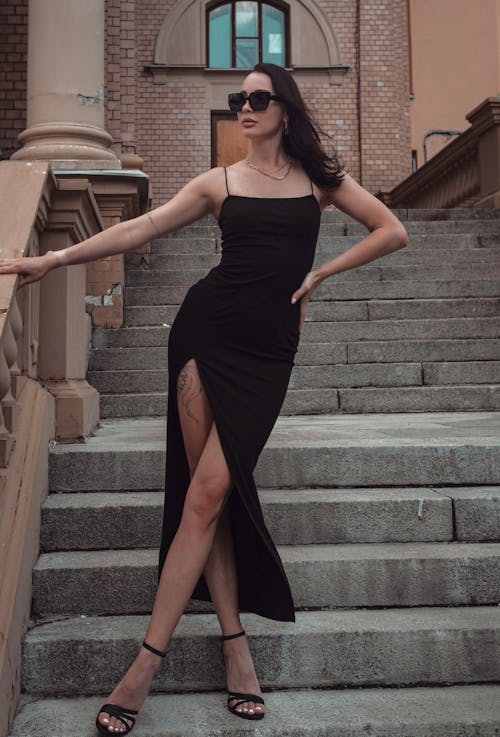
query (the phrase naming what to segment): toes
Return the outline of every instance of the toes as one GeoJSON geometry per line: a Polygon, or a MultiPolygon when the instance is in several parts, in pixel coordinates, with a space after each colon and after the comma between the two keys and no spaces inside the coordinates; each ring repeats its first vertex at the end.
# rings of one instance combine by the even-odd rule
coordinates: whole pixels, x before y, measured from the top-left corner
{"type": "Polygon", "coordinates": [[[105,712],[101,712],[98,717],[98,720],[101,725],[106,727],[110,724],[109,714],[105,712]]]}

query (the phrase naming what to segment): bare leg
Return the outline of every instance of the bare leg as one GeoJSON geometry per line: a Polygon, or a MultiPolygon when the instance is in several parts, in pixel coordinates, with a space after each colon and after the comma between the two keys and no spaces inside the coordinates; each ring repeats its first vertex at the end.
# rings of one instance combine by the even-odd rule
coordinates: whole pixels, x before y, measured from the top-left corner
{"type": "MultiPolygon", "coordinates": [[[[239,615],[237,591],[237,577],[232,534],[230,526],[229,511],[226,505],[219,519],[214,545],[204,570],[204,574],[213,601],[223,634],[235,634],[243,629],[239,615]]],[[[228,691],[234,691],[262,695],[249,648],[247,638],[243,636],[223,642],[223,648],[226,666],[228,691]]],[[[265,706],[250,701],[239,705],[236,710],[250,713],[265,713],[265,706]]],[[[238,699],[232,699],[229,703],[233,705],[238,699]]]]}
{"type": "MultiPolygon", "coordinates": [[[[215,424],[212,422],[207,439],[187,492],[180,524],[167,555],[161,574],[151,616],[144,639],[155,648],[164,650],[168,644],[177,623],[182,614],[207,561],[214,540],[217,521],[232,485],[231,479],[223,453],[215,424]]],[[[149,691],[153,677],[161,663],[161,658],[141,647],[130,668],[106,701],[134,709],[140,709],[149,691]]],[[[104,725],[108,724],[108,731],[120,733],[125,729],[121,721],[102,712],[98,720],[104,725]]]]}
{"type": "MultiPolygon", "coordinates": [[[[220,515],[211,552],[206,565],[203,571],[223,634],[229,635],[243,630],[239,614],[238,601],[238,587],[232,534],[229,519],[229,511],[226,506],[220,515]]],[[[192,476],[197,466],[213,420],[212,414],[202,386],[195,361],[191,359],[179,374],[178,393],[179,415],[189,468],[192,476]]],[[[224,654],[226,665],[228,690],[262,695],[246,637],[240,637],[224,642],[224,654]]],[[[254,712],[265,712],[264,706],[251,701],[240,705],[237,711],[254,712]]],[[[235,698],[230,703],[235,704],[235,698]]]]}
{"type": "MultiPolygon", "coordinates": [[[[216,431],[210,409],[202,389],[195,362],[190,360],[179,376],[178,406],[185,446],[193,484],[198,464],[210,438],[216,431]]],[[[233,573],[225,580],[213,580],[209,572],[207,579],[223,632],[227,634],[240,630],[236,590],[236,572],[233,555],[228,557],[227,528],[225,534],[218,524],[208,562],[213,558],[213,563],[207,567],[215,571],[222,566],[222,570],[232,569],[233,573]]],[[[132,708],[140,708],[149,691],[153,677],[160,664],[158,657],[142,648],[124,677],[110,695],[107,701],[132,708]]],[[[165,582],[164,574],[167,569],[167,560],[171,562],[180,527],[165,561],[151,618],[145,638],[153,646],[163,650],[166,645],[164,616],[166,611],[171,625],[169,639],[177,621],[170,607],[179,592],[174,578],[169,587],[165,582]],[[160,601],[160,590],[169,592],[160,601]],[[156,626],[159,619],[161,626],[156,626]]],[[[261,694],[245,638],[239,638],[235,641],[231,640],[225,646],[230,662],[228,666],[228,687],[240,691],[245,690],[261,694]],[[249,672],[253,670],[253,680],[249,672]]],[[[189,594],[175,611],[182,613],[200,574],[196,572],[189,594]]],[[[113,717],[109,721],[109,731],[123,732],[123,725],[113,717]]],[[[238,710],[253,708],[253,704],[243,704],[238,710]]],[[[104,724],[107,715],[101,713],[99,720],[104,724]]],[[[223,453],[217,437],[218,448],[216,454],[223,453]]],[[[181,548],[180,557],[187,559],[181,548]]],[[[171,567],[175,569],[175,557],[171,567]]]]}
{"type": "MultiPolygon", "coordinates": [[[[209,589],[223,634],[231,634],[241,631],[242,626],[239,614],[237,591],[237,578],[233,544],[229,520],[229,511],[226,505],[220,516],[211,552],[203,572],[209,589]]],[[[192,477],[197,466],[213,420],[209,404],[204,393],[195,361],[191,359],[180,373],[178,384],[178,400],[179,414],[188,463],[192,477]]],[[[224,643],[224,652],[226,663],[228,690],[250,693],[262,695],[246,637],[241,637],[224,643]]],[[[238,707],[237,711],[264,712],[265,706],[251,702],[246,702],[238,707]]],[[[235,703],[235,699],[229,703],[235,703]]]]}

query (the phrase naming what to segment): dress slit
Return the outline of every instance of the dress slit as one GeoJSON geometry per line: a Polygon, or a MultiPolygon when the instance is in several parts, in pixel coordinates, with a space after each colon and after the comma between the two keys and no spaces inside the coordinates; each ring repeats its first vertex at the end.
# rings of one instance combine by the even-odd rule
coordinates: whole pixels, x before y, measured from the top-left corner
{"type": "MultiPolygon", "coordinates": [[[[252,472],[239,453],[238,433],[217,397],[221,396],[219,388],[214,387],[209,367],[199,355],[190,354],[188,358],[179,362],[176,369],[169,373],[169,388],[167,404],[167,450],[165,476],[165,497],[159,565],[157,577],[159,581],[168,550],[179,526],[190,478],[189,467],[179,416],[176,391],[179,374],[190,359],[194,359],[219,437],[222,450],[233,482],[227,501],[237,574],[239,611],[253,611],[263,616],[284,621],[295,621],[293,600],[281,559],[265,524],[252,472]],[[263,575],[273,576],[275,589],[283,606],[277,612],[275,603],[269,601],[268,592],[259,585],[263,575]]],[[[191,599],[212,602],[211,595],[203,573],[192,592],[191,599]]]]}

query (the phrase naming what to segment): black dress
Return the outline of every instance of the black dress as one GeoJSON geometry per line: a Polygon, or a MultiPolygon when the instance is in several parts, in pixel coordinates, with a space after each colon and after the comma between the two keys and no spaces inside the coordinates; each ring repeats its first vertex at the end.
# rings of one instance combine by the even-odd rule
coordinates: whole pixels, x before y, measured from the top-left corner
{"type": "MultiPolygon", "coordinates": [[[[285,397],[299,341],[300,301],[293,305],[290,298],[312,267],[321,218],[320,208],[311,184],[311,193],[307,196],[279,198],[247,197],[228,193],[222,205],[219,220],[222,236],[221,262],[189,289],[171,327],[168,346],[168,389],[165,497],[158,572],[158,582],[168,549],[178,528],[190,479],[177,408],[176,385],[179,372],[190,358],[195,359],[206,396],[211,408],[224,454],[234,485],[228,500],[237,567],[239,608],[274,620],[295,621],[293,598],[280,556],[265,524],[253,476],[253,470],[278,416],[285,397]]],[[[203,574],[192,593],[192,599],[212,601],[203,574]]]]}

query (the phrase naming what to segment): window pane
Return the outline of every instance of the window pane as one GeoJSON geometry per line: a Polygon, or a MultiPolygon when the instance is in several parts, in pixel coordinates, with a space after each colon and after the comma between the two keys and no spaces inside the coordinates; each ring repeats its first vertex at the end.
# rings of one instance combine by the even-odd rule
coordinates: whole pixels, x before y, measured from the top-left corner
{"type": "Polygon", "coordinates": [[[257,17],[257,13],[258,3],[247,0],[236,2],[236,36],[250,36],[256,37],[258,34],[257,17]]]}
{"type": "Polygon", "coordinates": [[[231,67],[231,4],[226,4],[216,8],[209,13],[209,67],[219,67],[226,68],[231,67]]]}
{"type": "Polygon", "coordinates": [[[262,32],[263,36],[262,43],[262,50],[263,62],[271,62],[284,67],[285,61],[285,43],[284,20],[284,12],[272,6],[262,3],[262,32]]]}
{"type": "Polygon", "coordinates": [[[258,61],[258,39],[236,39],[236,66],[246,68],[253,67],[258,61]]]}

